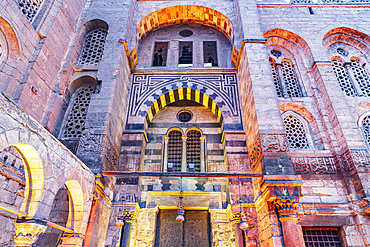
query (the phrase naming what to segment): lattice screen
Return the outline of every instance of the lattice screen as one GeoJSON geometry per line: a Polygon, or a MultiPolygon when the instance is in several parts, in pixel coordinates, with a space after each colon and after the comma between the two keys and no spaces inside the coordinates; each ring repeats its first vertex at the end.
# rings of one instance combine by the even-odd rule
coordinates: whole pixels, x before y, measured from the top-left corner
{"type": "Polygon", "coordinates": [[[81,134],[84,129],[85,121],[92,94],[93,94],[94,90],[94,85],[86,85],[79,88],[74,94],[71,101],[72,107],[69,114],[67,119],[62,137],[64,139],[77,139],[81,137],[81,134]]]}
{"type": "Polygon", "coordinates": [[[342,91],[346,93],[347,96],[351,96],[353,97],[357,96],[357,93],[349,77],[348,73],[344,67],[343,62],[337,59],[333,59],[335,60],[332,60],[332,67],[335,74],[342,90],[342,91]]]}
{"type": "Polygon", "coordinates": [[[367,116],[363,119],[362,124],[362,128],[365,139],[366,143],[367,141],[368,146],[370,146],[370,115],[368,116],[367,116]]]}
{"type": "Polygon", "coordinates": [[[174,130],[169,133],[168,152],[168,163],[173,163],[173,166],[172,171],[177,172],[181,172],[182,156],[182,134],[180,131],[174,130]]]}
{"type": "Polygon", "coordinates": [[[17,0],[18,4],[19,7],[22,12],[27,18],[30,22],[32,22],[36,15],[40,7],[43,2],[43,0],[17,0]]]}
{"type": "Polygon", "coordinates": [[[307,139],[306,132],[302,123],[298,118],[292,115],[289,115],[284,118],[284,124],[286,129],[288,142],[291,149],[308,149],[309,147],[308,141],[307,139]]]}
{"type": "Polygon", "coordinates": [[[201,149],[201,144],[200,140],[201,134],[198,130],[192,130],[187,133],[188,140],[187,138],[187,164],[193,163],[194,164],[194,168],[196,172],[200,172],[201,149]]]}
{"type": "Polygon", "coordinates": [[[365,70],[360,64],[357,60],[352,60],[351,63],[351,70],[352,70],[356,81],[359,86],[360,90],[362,91],[362,95],[366,96],[370,96],[370,80],[369,76],[365,70]]]}
{"type": "Polygon", "coordinates": [[[282,74],[284,78],[287,91],[287,95],[290,97],[301,97],[303,96],[300,88],[292,65],[291,62],[285,61],[283,61],[282,64],[282,74]]]}
{"type": "Polygon", "coordinates": [[[272,74],[276,90],[278,98],[279,97],[283,97],[283,91],[281,85],[281,84],[278,73],[277,71],[275,62],[270,58],[270,62],[272,71],[272,74]]]}
{"type": "Polygon", "coordinates": [[[106,35],[107,35],[107,31],[103,29],[98,29],[91,32],[86,35],[82,50],[81,50],[79,58],[77,62],[77,64],[86,65],[97,65],[100,61],[103,54],[106,35]]]}

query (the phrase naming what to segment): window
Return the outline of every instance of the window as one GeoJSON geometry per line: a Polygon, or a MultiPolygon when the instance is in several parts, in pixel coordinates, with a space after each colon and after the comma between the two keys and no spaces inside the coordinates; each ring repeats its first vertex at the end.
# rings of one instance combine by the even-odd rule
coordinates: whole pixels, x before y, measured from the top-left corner
{"type": "Polygon", "coordinates": [[[190,130],[187,134],[187,149],[186,147],[187,153],[187,161],[188,169],[189,171],[193,171],[200,172],[201,170],[201,142],[200,140],[201,134],[199,131],[195,130],[190,130]]]}
{"type": "Polygon", "coordinates": [[[153,62],[152,66],[166,66],[167,55],[168,47],[168,42],[155,42],[154,53],[153,58],[153,62]]]}
{"type": "Polygon", "coordinates": [[[204,63],[205,67],[211,67],[218,66],[217,54],[217,50],[216,41],[204,41],[203,43],[203,47],[204,63]]]}
{"type": "Polygon", "coordinates": [[[333,58],[332,61],[332,67],[334,72],[336,76],[340,86],[343,92],[348,96],[357,96],[357,93],[353,84],[349,77],[349,75],[344,66],[344,61],[339,58],[333,58]]]}
{"type": "Polygon", "coordinates": [[[168,165],[167,170],[170,171],[177,172],[181,172],[182,160],[182,134],[180,131],[174,130],[168,134],[169,139],[168,142],[168,165]]]}
{"type": "Polygon", "coordinates": [[[30,22],[32,22],[34,19],[43,2],[43,0],[18,0],[18,4],[19,8],[29,21],[30,22]]]}
{"type": "Polygon", "coordinates": [[[306,247],[324,247],[328,246],[333,247],[342,247],[342,245],[339,230],[338,228],[324,227],[303,227],[303,235],[306,247]]]}
{"type": "Polygon", "coordinates": [[[168,136],[164,136],[164,152],[163,167],[163,171],[174,172],[205,172],[205,138],[200,131],[195,129],[191,129],[187,131],[186,135],[183,135],[182,130],[176,128],[169,131],[168,136]]]}
{"type": "Polygon", "coordinates": [[[297,77],[292,61],[288,59],[284,58],[278,58],[283,55],[280,50],[273,49],[270,53],[282,62],[277,64],[276,60],[270,57],[269,59],[271,67],[272,74],[278,98],[279,97],[304,97],[299,83],[297,77]]]}
{"type": "Polygon", "coordinates": [[[107,31],[104,29],[98,29],[88,33],[85,38],[85,40],[77,62],[77,64],[84,65],[97,65],[100,61],[103,54],[106,35],[107,35],[107,31]]]}
{"type": "Polygon", "coordinates": [[[304,126],[300,120],[295,116],[291,114],[287,115],[283,118],[287,134],[287,138],[289,143],[290,148],[294,150],[301,149],[308,149],[309,145],[304,126]]]}
{"type": "Polygon", "coordinates": [[[79,139],[84,129],[86,117],[92,94],[94,94],[95,86],[91,84],[85,85],[76,90],[72,97],[69,108],[66,113],[66,116],[64,126],[62,130],[60,138],[63,142],[72,152],[76,152],[79,139]]]}
{"type": "Polygon", "coordinates": [[[369,148],[370,146],[370,115],[368,115],[364,117],[361,122],[361,127],[364,138],[366,143],[369,148]]]}
{"type": "Polygon", "coordinates": [[[189,65],[193,63],[192,51],[193,49],[193,43],[191,42],[179,42],[179,48],[180,46],[179,55],[179,64],[182,65],[189,65]]]}

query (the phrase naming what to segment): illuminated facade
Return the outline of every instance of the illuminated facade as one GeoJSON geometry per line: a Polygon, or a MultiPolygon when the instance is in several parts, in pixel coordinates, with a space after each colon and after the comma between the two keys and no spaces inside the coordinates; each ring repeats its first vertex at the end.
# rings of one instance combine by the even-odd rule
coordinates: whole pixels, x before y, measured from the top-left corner
{"type": "Polygon", "coordinates": [[[370,49],[369,0],[238,0],[200,1],[186,0],[103,0],[7,0],[0,4],[0,136],[0,246],[128,246],[133,247],[202,246],[235,247],[258,246],[369,246],[370,178],[370,74],[369,59],[370,49]]]}

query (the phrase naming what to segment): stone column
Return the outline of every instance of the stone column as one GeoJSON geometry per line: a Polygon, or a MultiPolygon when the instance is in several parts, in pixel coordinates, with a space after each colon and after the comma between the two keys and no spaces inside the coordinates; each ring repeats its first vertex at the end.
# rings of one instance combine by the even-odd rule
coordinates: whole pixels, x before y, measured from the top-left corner
{"type": "Polygon", "coordinates": [[[360,96],[364,96],[361,89],[358,84],[355,76],[354,73],[351,68],[351,64],[350,63],[346,63],[345,65],[344,63],[344,66],[349,76],[351,81],[352,81],[352,84],[356,90],[358,95],[360,96]]]}
{"type": "Polygon", "coordinates": [[[285,79],[283,75],[282,68],[282,64],[276,64],[276,71],[278,75],[280,83],[283,93],[284,97],[285,96],[289,95],[287,93],[287,89],[285,79]]]}
{"type": "Polygon", "coordinates": [[[164,150],[163,165],[163,172],[167,172],[168,158],[168,147],[169,137],[165,135],[164,136],[164,150]]]}
{"type": "Polygon", "coordinates": [[[188,171],[187,170],[187,138],[186,136],[182,136],[182,167],[181,171],[184,172],[188,171]]]}
{"type": "Polygon", "coordinates": [[[200,153],[201,151],[200,157],[201,161],[200,166],[201,172],[205,172],[205,149],[206,151],[205,144],[205,135],[204,135],[200,137],[201,145],[200,149],[201,147],[200,153]]]}
{"type": "Polygon", "coordinates": [[[305,247],[305,243],[301,236],[301,231],[298,226],[297,221],[298,221],[297,216],[297,206],[299,203],[299,197],[277,197],[273,203],[277,209],[282,228],[285,246],[288,247],[305,247]]]}
{"type": "Polygon", "coordinates": [[[38,236],[46,231],[47,227],[46,225],[42,225],[34,223],[19,223],[15,222],[15,226],[16,228],[14,240],[15,244],[15,246],[31,246],[35,243],[38,238],[38,236]]]}

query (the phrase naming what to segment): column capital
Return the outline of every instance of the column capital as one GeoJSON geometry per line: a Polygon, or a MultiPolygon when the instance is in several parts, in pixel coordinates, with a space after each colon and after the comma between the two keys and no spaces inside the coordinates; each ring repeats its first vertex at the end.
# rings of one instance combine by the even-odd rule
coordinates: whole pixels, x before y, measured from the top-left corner
{"type": "Polygon", "coordinates": [[[184,136],[181,137],[183,142],[186,142],[188,138],[188,137],[184,135],[184,136]]]}
{"type": "Polygon", "coordinates": [[[273,203],[278,211],[280,221],[297,221],[297,207],[299,203],[299,197],[277,197],[273,202],[273,203]]]}
{"type": "Polygon", "coordinates": [[[200,141],[203,142],[205,141],[206,135],[202,135],[200,138],[200,141]]]}
{"type": "Polygon", "coordinates": [[[35,243],[38,238],[40,234],[45,232],[48,226],[35,223],[21,223],[15,222],[15,226],[16,228],[14,240],[15,244],[15,246],[31,246],[35,243]]]}
{"type": "Polygon", "coordinates": [[[168,142],[169,141],[169,137],[167,135],[163,135],[165,142],[168,142]]]}
{"type": "Polygon", "coordinates": [[[135,219],[135,211],[128,211],[124,210],[122,214],[123,214],[125,220],[127,221],[131,221],[135,219]]]}

